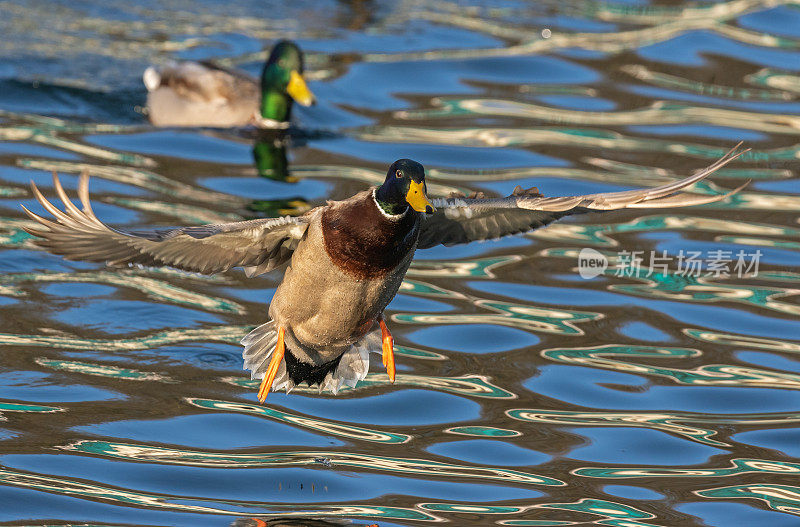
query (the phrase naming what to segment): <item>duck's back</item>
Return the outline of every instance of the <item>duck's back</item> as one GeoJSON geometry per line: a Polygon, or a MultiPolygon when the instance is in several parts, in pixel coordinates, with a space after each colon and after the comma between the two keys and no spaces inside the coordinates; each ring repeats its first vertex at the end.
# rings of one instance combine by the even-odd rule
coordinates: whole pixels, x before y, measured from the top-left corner
{"type": "Polygon", "coordinates": [[[172,63],[160,68],[150,67],[144,72],[143,79],[148,91],[147,103],[149,120],[156,126],[198,126],[227,127],[244,126],[251,123],[258,110],[260,96],[256,80],[240,73],[220,69],[194,62],[172,63]]]}

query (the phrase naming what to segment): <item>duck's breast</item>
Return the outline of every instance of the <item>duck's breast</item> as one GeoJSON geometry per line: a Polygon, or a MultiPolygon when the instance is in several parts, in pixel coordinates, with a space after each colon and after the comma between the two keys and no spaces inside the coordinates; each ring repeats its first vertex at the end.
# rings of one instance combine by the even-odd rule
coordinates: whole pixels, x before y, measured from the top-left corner
{"type": "Polygon", "coordinates": [[[347,233],[337,232],[331,222],[330,209],[323,209],[311,223],[304,239],[298,247],[270,306],[270,315],[280,325],[292,330],[294,336],[302,345],[319,350],[329,350],[331,354],[343,351],[373,328],[377,318],[397,293],[414,254],[418,224],[413,216],[403,228],[409,230],[403,238],[388,244],[385,237],[367,236],[352,229],[347,233]]]}

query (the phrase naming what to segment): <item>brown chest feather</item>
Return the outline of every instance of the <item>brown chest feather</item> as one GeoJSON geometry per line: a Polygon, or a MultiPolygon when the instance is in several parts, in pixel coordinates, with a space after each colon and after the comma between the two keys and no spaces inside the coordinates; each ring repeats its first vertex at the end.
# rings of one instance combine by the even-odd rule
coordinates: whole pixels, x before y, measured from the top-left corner
{"type": "Polygon", "coordinates": [[[326,251],[333,262],[343,270],[359,279],[378,278],[384,276],[398,266],[413,248],[418,234],[418,226],[416,214],[410,210],[400,219],[393,221],[382,214],[370,194],[366,194],[366,198],[337,204],[324,211],[321,219],[326,251]]]}

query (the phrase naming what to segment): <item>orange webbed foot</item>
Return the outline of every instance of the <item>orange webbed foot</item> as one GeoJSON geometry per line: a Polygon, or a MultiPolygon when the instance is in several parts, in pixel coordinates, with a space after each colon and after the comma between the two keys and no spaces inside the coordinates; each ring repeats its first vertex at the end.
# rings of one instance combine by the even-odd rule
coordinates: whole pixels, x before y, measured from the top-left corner
{"type": "Polygon", "coordinates": [[[278,338],[275,349],[273,352],[270,363],[261,383],[258,394],[258,399],[260,403],[263,403],[271,389],[272,385],[281,362],[283,359],[285,351],[284,339],[285,329],[279,326],[278,333],[278,338]]]}
{"type": "Polygon", "coordinates": [[[382,334],[382,355],[383,363],[386,369],[388,377],[393,384],[395,381],[395,362],[393,348],[393,338],[388,328],[385,323],[383,316],[380,316],[379,321],[382,334]]]}

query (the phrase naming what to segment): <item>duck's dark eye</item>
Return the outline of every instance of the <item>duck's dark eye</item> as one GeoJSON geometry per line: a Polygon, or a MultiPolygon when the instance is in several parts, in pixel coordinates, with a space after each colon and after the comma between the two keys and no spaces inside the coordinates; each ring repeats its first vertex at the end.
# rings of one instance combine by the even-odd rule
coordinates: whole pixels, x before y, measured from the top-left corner
{"type": "Polygon", "coordinates": [[[286,65],[285,60],[281,59],[282,60],[279,60],[278,64],[281,68],[285,68],[286,65]]]}
{"type": "Polygon", "coordinates": [[[396,177],[398,178],[402,178],[403,176],[403,172],[401,170],[397,170],[396,173],[396,177]]]}

